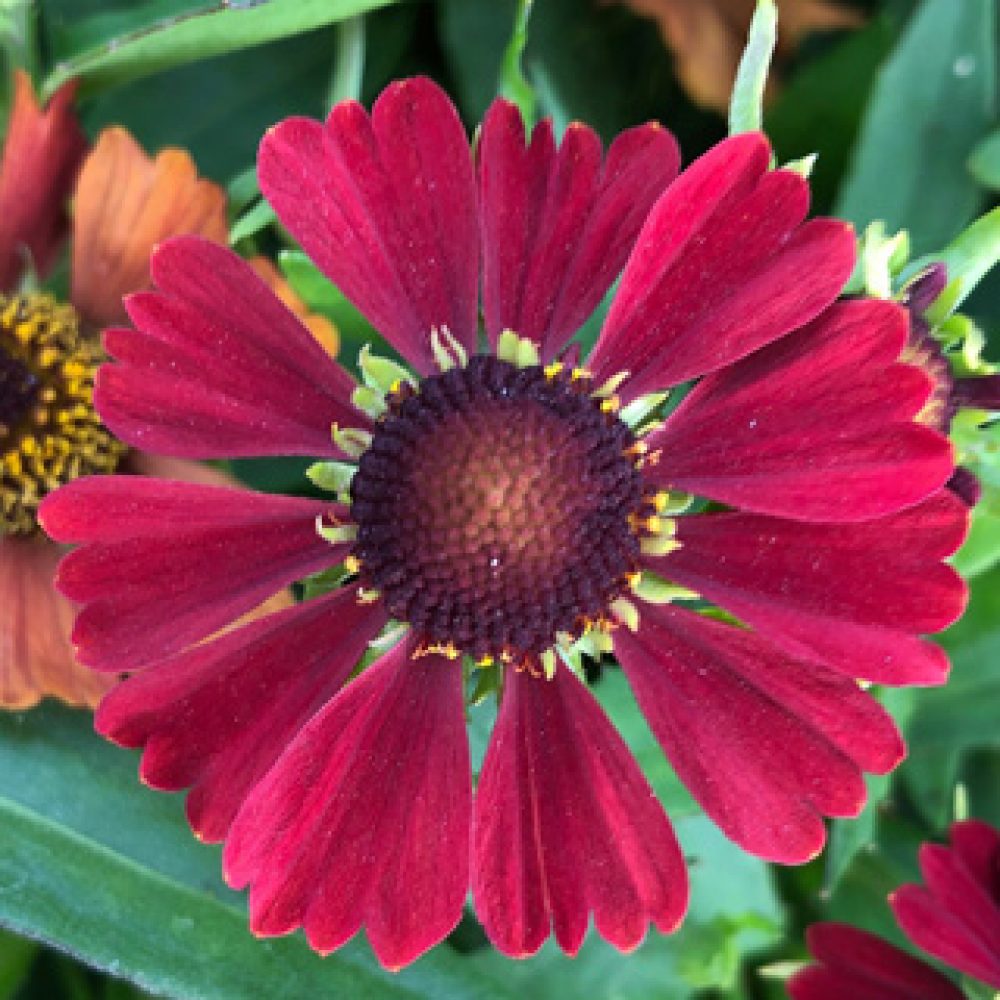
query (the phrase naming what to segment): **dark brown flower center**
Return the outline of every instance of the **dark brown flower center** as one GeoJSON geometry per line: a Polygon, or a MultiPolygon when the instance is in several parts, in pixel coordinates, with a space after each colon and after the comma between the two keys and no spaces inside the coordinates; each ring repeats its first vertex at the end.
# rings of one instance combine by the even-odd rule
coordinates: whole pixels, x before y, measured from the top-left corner
{"type": "Polygon", "coordinates": [[[44,294],[0,297],[0,525],[0,533],[30,533],[36,529],[35,511],[42,498],[56,487],[80,475],[113,471],[124,449],[100,423],[92,406],[93,378],[101,354],[95,344],[81,337],[74,311],[44,294]]]}
{"type": "Polygon", "coordinates": [[[363,581],[380,592],[392,617],[408,622],[427,644],[483,657],[523,660],[552,646],[558,633],[577,634],[588,622],[602,619],[638,562],[639,544],[632,524],[646,502],[643,484],[628,449],[636,442],[630,429],[589,394],[590,385],[563,374],[548,377],[541,367],[520,368],[491,356],[476,356],[466,365],[425,380],[417,391],[397,395],[361,460],[351,488],[352,513],[359,532],[354,555],[361,561],[363,581]]]}

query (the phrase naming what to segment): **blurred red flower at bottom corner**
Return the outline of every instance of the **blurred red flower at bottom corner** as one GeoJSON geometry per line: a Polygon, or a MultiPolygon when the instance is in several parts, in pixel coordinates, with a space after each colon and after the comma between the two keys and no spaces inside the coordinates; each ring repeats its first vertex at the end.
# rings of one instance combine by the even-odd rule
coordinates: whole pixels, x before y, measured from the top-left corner
{"type": "MultiPolygon", "coordinates": [[[[950,833],[950,845],[924,844],[919,852],[920,867],[927,885],[905,884],[890,895],[890,904],[901,928],[913,944],[946,965],[993,988],[1000,989],[1000,832],[983,821],[969,820],[953,824],[950,833]]],[[[905,952],[872,933],[841,923],[818,923],[807,929],[807,946],[816,962],[797,972],[787,984],[792,1000],[836,1000],[851,995],[868,1000],[964,1000],[965,995],[949,978],[923,960],[905,952]]]]}

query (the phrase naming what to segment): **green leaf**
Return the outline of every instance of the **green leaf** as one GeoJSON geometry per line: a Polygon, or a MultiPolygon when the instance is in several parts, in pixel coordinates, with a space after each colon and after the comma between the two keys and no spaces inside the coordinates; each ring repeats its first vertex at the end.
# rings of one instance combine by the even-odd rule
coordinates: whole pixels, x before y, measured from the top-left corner
{"type": "Polygon", "coordinates": [[[916,253],[927,252],[947,242],[977,213],[982,193],[965,166],[972,148],[993,122],[996,79],[994,43],[996,23],[995,0],[926,0],[918,8],[878,79],[835,213],[862,228],[875,219],[885,219],[888,230],[909,229],[916,253]]]}
{"type": "Polygon", "coordinates": [[[389,4],[393,0],[219,0],[212,3],[180,12],[107,39],[58,63],[45,81],[42,95],[49,98],[61,84],[74,77],[81,78],[83,91],[119,85],[168,68],[258,45],[315,29],[389,4]]]}
{"type": "MultiPolygon", "coordinates": [[[[326,29],[282,40],[261,48],[247,49],[154,75],[94,96],[81,104],[81,113],[89,135],[112,123],[125,126],[149,152],[167,146],[181,146],[191,152],[201,172],[222,183],[252,168],[261,136],[273,123],[290,114],[320,115],[324,110],[321,99],[329,77],[333,31],[326,29]]],[[[255,178],[246,178],[235,187],[241,203],[232,207],[238,213],[259,196],[255,178]]]]}
{"type": "Polygon", "coordinates": [[[982,505],[978,505],[971,511],[971,523],[969,533],[964,543],[952,561],[955,568],[967,579],[971,579],[993,568],[1000,560],[1000,514],[982,505]]]}
{"type": "Polygon", "coordinates": [[[1000,129],[991,133],[977,145],[970,156],[968,165],[971,174],[983,185],[1000,191],[1000,129]]]}
{"type": "Polygon", "coordinates": [[[983,215],[965,229],[940,252],[933,252],[908,265],[902,275],[904,279],[917,273],[933,261],[940,261],[946,264],[949,283],[949,291],[946,310],[935,312],[932,306],[931,319],[938,324],[957,310],[990,270],[1000,261],[1000,208],[996,208],[983,215]]]}
{"type": "MultiPolygon", "coordinates": [[[[830,836],[825,854],[824,891],[831,894],[859,852],[872,847],[877,837],[879,816],[891,788],[891,775],[865,774],[867,797],[863,811],[856,817],[848,819],[832,819],[830,826],[830,836]]],[[[880,701],[891,714],[899,727],[904,730],[914,704],[914,689],[885,688],[878,692],[880,701]]]]}
{"type": "Polygon", "coordinates": [[[300,934],[261,942],[247,931],[244,898],[226,889],[219,878],[220,850],[197,843],[187,827],[179,798],[143,789],[135,775],[136,755],[106,744],[92,732],[90,715],[47,704],[31,713],[0,716],[0,924],[74,954],[91,965],[131,981],[161,996],[218,1000],[262,996],[275,1000],[303,997],[335,998],[500,998],[512,995],[496,978],[470,968],[445,945],[397,975],[380,969],[364,942],[355,940],[325,960],[311,951],[300,934]]]}
{"type": "Polygon", "coordinates": [[[512,34],[503,56],[500,69],[500,94],[517,105],[526,128],[530,130],[534,126],[536,102],[534,91],[524,75],[522,64],[523,55],[528,39],[528,24],[532,8],[533,0],[518,0],[518,4],[512,34]]]}
{"type": "Polygon", "coordinates": [[[728,120],[730,135],[761,130],[763,125],[763,99],[766,82],[777,39],[778,15],[774,0],[758,0],[751,22],[747,43],[740,61],[730,102],[728,120]]]}
{"type": "Polygon", "coordinates": [[[366,38],[364,18],[360,16],[344,20],[337,28],[337,42],[334,69],[328,91],[327,104],[329,108],[343,100],[360,100],[364,75],[366,38]]]}
{"type": "Polygon", "coordinates": [[[969,607],[962,619],[940,637],[952,660],[952,672],[946,687],[920,691],[907,734],[911,743],[927,748],[950,749],[982,744],[995,744],[1000,736],[997,718],[997,707],[1000,703],[1000,569],[995,568],[972,581],[969,607]]]}
{"type": "Polygon", "coordinates": [[[833,202],[837,187],[843,174],[878,67],[890,49],[892,37],[885,17],[874,17],[864,28],[850,33],[816,58],[800,66],[765,112],[765,128],[781,161],[812,151],[819,154],[809,181],[816,212],[828,212],[833,202]],[[837,80],[837,87],[830,86],[831,80],[837,80]]]}
{"type": "Polygon", "coordinates": [[[505,50],[517,12],[516,0],[492,0],[488,3],[471,3],[466,0],[442,0],[436,5],[439,35],[455,81],[455,96],[468,122],[478,122],[495,96],[505,50]]]}
{"type": "Polygon", "coordinates": [[[14,1000],[28,975],[39,949],[36,943],[27,939],[0,931],[0,1000],[14,1000]]]}
{"type": "Polygon", "coordinates": [[[917,853],[921,842],[927,839],[928,833],[925,828],[896,818],[890,813],[881,824],[877,841],[858,853],[820,914],[820,919],[842,921],[884,937],[898,946],[911,950],[896,923],[887,902],[887,895],[901,884],[918,880],[917,853]]]}
{"type": "Polygon", "coordinates": [[[229,240],[230,246],[235,246],[243,240],[253,237],[271,225],[276,221],[276,214],[268,202],[262,198],[245,211],[235,222],[230,229],[229,240]]]}

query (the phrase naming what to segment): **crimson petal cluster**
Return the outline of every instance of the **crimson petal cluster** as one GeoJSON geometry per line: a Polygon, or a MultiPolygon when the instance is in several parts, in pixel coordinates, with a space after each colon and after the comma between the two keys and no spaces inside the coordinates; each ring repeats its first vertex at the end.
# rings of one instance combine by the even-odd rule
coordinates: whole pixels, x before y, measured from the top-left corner
{"type": "MultiPolygon", "coordinates": [[[[553,646],[583,634],[602,636],[613,649],[657,738],[691,792],[731,838],[763,858],[800,863],[822,849],[824,816],[853,816],[864,802],[863,771],[888,772],[905,752],[892,720],[856,681],[925,685],[944,681],[946,659],[919,635],[946,627],[963,608],[963,584],[942,561],[962,540],[967,510],[942,487],[954,468],[948,440],[914,421],[931,388],[927,376],[898,360],[908,332],[905,311],[887,302],[834,303],[854,263],[852,232],[834,219],[807,220],[808,186],[796,173],[770,169],[771,149],[760,134],[729,138],[681,173],[675,140],[655,124],[624,132],[605,154],[590,129],[572,124],[558,146],[546,121],[526,139],[517,109],[500,99],[487,112],[474,158],[454,106],[430,80],[392,84],[368,114],[354,102],[336,106],[325,123],[293,118],[273,128],[260,146],[259,182],[281,220],[317,264],[415,369],[445,424],[489,403],[482,427],[544,434],[594,407],[608,429],[581,461],[501,471],[506,486],[481,492],[490,517],[467,512],[492,458],[490,442],[463,435],[482,466],[426,483],[409,457],[405,482],[388,450],[362,459],[395,504],[414,484],[459,541],[437,554],[428,538],[427,594],[448,579],[476,597],[461,571],[484,530],[509,559],[537,544],[587,557],[587,532],[561,548],[555,525],[509,519],[540,491],[551,508],[548,476],[589,468],[580,490],[616,490],[649,506],[618,512],[630,529],[630,573],[596,587],[602,564],[552,583],[552,608],[572,616],[553,646]],[[667,419],[632,432],[615,409],[692,379],[697,383],[667,419]],[[591,356],[576,370],[565,348],[621,272],[620,286],[591,356]],[[649,598],[638,582],[652,574],[698,593],[749,626],[703,616],[692,604],[649,598]],[[439,371],[477,354],[480,294],[490,356],[515,332],[522,366],[492,357],[457,380],[439,371]],[[684,491],[715,501],[709,511],[668,518],[660,506],[684,491]]],[[[474,794],[463,717],[463,672],[444,636],[401,632],[355,554],[351,505],[225,489],[108,477],[77,481],[46,500],[40,517],[53,538],[82,545],[63,562],[59,586],[82,607],[74,633],[81,658],[98,670],[134,672],[100,707],[97,728],[124,746],[143,746],[142,777],[158,789],[188,789],[187,814],[201,838],[224,841],[227,880],[250,889],[251,928],[272,935],[302,926],[314,948],[331,951],[364,927],[381,962],[398,968],[441,940],[458,922],[469,888],[488,935],[506,955],[533,954],[552,932],[563,950],[577,951],[589,925],[622,950],[637,946],[650,923],[666,933],[679,925],[688,902],[685,865],[669,822],[625,744],[577,673],[529,643],[481,659],[503,675],[499,715],[474,794]],[[342,587],[258,622],[218,634],[274,590],[339,564],[346,568],[342,587]],[[381,655],[356,677],[355,666],[371,645],[381,655]]],[[[110,329],[96,395],[103,421],[128,443],[184,457],[295,455],[348,460],[353,443],[387,441],[386,421],[415,434],[422,384],[394,386],[381,419],[353,406],[354,384],[236,255],[193,237],[167,241],[151,261],[156,289],[127,301],[134,329],[110,329]]],[[[516,625],[517,598],[490,612],[516,625]]],[[[360,526],[378,540],[389,528],[360,526]]]]}
{"type": "MultiPolygon", "coordinates": [[[[1000,831],[980,820],[966,820],[952,825],[949,846],[927,843],[920,848],[920,866],[926,885],[906,884],[890,895],[890,903],[899,925],[913,944],[947,965],[996,989],[1000,989],[1000,831]]],[[[848,995],[870,997],[874,1000],[963,1000],[964,993],[931,965],[906,953],[878,937],[848,925],[831,923],[814,925],[806,932],[809,949],[817,963],[800,971],[789,981],[789,994],[796,1000],[835,1000],[848,995]]]]}

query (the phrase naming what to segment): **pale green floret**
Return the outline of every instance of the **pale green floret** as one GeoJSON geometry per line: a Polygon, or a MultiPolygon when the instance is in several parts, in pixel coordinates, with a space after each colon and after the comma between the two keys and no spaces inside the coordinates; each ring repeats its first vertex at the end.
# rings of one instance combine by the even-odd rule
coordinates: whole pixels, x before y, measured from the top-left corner
{"type": "Polygon", "coordinates": [[[660,391],[643,395],[632,401],[622,409],[619,415],[621,420],[627,425],[633,429],[648,416],[668,398],[670,391],[660,391]]]}
{"type": "Polygon", "coordinates": [[[391,621],[383,633],[369,642],[369,648],[379,652],[387,651],[392,648],[399,642],[409,629],[409,625],[404,622],[391,621]]]}
{"type": "Polygon", "coordinates": [[[385,394],[377,389],[367,386],[358,386],[352,391],[351,400],[354,407],[376,420],[386,412],[387,408],[385,394]]]}
{"type": "Polygon", "coordinates": [[[354,459],[360,458],[371,445],[372,434],[358,428],[342,427],[335,423],[331,429],[332,439],[337,448],[345,454],[354,459]]]}
{"type": "Polygon", "coordinates": [[[306,474],[310,481],[318,488],[335,494],[338,502],[348,505],[350,501],[349,489],[357,468],[354,464],[332,461],[321,461],[313,464],[306,470],[306,474]]]}
{"type": "Polygon", "coordinates": [[[528,338],[523,338],[510,329],[505,329],[500,335],[497,342],[496,355],[499,359],[514,365],[519,368],[535,366],[540,364],[540,357],[537,344],[528,338]]]}
{"type": "Polygon", "coordinates": [[[630,371],[620,371],[606,380],[602,385],[592,392],[592,396],[596,398],[609,398],[613,396],[630,375],[630,371]]]}
{"type": "Polygon", "coordinates": [[[610,609],[617,618],[624,623],[631,632],[637,632],[639,627],[639,611],[633,603],[624,598],[618,598],[610,604],[610,609]]]}
{"type": "Polygon", "coordinates": [[[546,679],[551,681],[555,676],[557,663],[555,653],[552,648],[548,648],[542,653],[540,658],[544,674],[546,679]]]}
{"type": "Polygon", "coordinates": [[[324,522],[324,516],[321,514],[316,517],[315,527],[318,535],[331,544],[341,544],[355,541],[358,533],[357,525],[352,523],[346,524],[332,524],[324,522]]]}
{"type": "Polygon", "coordinates": [[[647,570],[643,570],[632,583],[631,588],[636,597],[647,603],[654,604],[667,604],[677,600],[692,600],[697,599],[699,595],[694,591],[669,581],[654,572],[647,570]]]}
{"type": "Polygon", "coordinates": [[[818,157],[818,153],[813,153],[795,160],[790,161],[782,166],[781,169],[797,174],[805,179],[809,179],[818,157]]]}
{"type": "Polygon", "coordinates": [[[556,649],[564,661],[581,679],[585,673],[582,660],[584,655],[595,661],[599,661],[602,655],[613,651],[613,641],[610,634],[602,628],[588,630],[574,640],[569,634],[563,633],[558,636],[556,649]]]}
{"type": "Polygon", "coordinates": [[[365,344],[361,349],[358,356],[358,362],[365,384],[372,389],[378,391],[384,396],[396,390],[400,384],[407,382],[415,387],[417,383],[412,373],[405,367],[390,359],[373,354],[369,344],[365,344]]]}
{"type": "Polygon", "coordinates": [[[461,344],[451,333],[447,326],[437,327],[432,328],[430,339],[433,356],[440,371],[444,372],[456,367],[464,368],[468,362],[468,355],[465,349],[461,344]]]}

